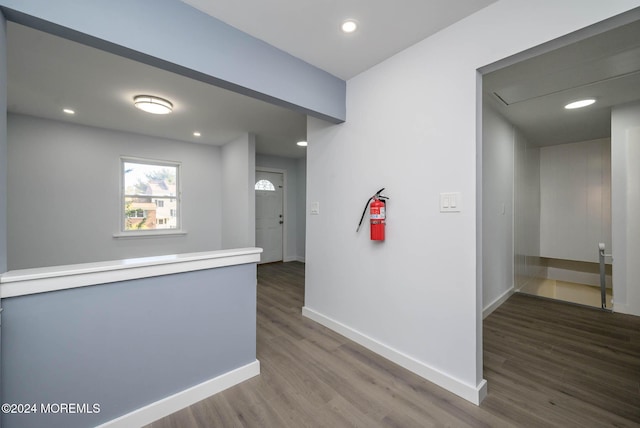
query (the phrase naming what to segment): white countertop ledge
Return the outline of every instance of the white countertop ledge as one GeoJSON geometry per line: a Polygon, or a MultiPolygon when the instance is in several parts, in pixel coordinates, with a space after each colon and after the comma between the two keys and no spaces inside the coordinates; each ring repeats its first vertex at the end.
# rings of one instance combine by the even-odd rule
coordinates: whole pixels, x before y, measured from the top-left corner
{"type": "Polygon", "coordinates": [[[98,262],[46,267],[9,271],[0,275],[0,298],[5,298],[115,282],[164,275],[243,264],[259,262],[262,249],[252,247],[233,249],[188,253],[147,257],[98,262]]]}

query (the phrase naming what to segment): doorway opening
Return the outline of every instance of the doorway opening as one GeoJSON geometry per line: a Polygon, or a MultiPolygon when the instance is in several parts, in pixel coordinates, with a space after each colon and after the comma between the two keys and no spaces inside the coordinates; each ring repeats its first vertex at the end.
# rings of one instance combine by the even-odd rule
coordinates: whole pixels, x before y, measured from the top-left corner
{"type": "MultiPolygon", "coordinates": [[[[479,168],[482,200],[482,263],[483,307],[485,316],[507,299],[515,291],[601,307],[601,275],[605,280],[605,305],[611,309],[616,275],[611,256],[605,258],[604,275],[600,274],[600,245],[604,244],[606,254],[616,253],[616,240],[627,234],[612,221],[626,202],[614,203],[616,178],[625,173],[615,154],[619,148],[612,139],[612,122],[617,108],[640,101],[640,22],[637,11],[598,24],[482,69],[482,160],[479,168]],[[567,103],[587,98],[596,98],[596,104],[577,110],[564,109],[567,103]]],[[[619,250],[615,261],[626,256],[619,250]]],[[[622,295],[627,286],[620,282],[622,295]]]]}

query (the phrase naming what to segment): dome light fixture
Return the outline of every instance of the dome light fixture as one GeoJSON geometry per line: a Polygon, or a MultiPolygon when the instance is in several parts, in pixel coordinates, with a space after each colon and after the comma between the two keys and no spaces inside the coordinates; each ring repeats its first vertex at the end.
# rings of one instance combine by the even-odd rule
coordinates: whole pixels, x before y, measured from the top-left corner
{"type": "Polygon", "coordinates": [[[308,141],[300,141],[296,143],[298,146],[305,147],[308,145],[307,142],[308,141]]]}
{"type": "Polygon", "coordinates": [[[341,25],[341,30],[345,33],[352,33],[356,31],[358,27],[358,22],[352,19],[346,19],[341,25]]]}
{"type": "Polygon", "coordinates": [[[75,113],[75,111],[73,109],[65,108],[64,107],[63,111],[65,114],[70,115],[74,115],[75,113]]]}
{"type": "Polygon", "coordinates": [[[201,135],[202,134],[198,131],[194,131],[193,134],[194,137],[200,137],[201,135]]]}
{"type": "Polygon", "coordinates": [[[585,107],[593,104],[597,101],[594,99],[582,99],[584,100],[580,100],[572,102],[564,106],[565,109],[576,109],[585,107]]]}
{"type": "Polygon", "coordinates": [[[168,114],[172,112],[173,108],[173,104],[169,101],[155,96],[147,95],[138,95],[134,97],[134,104],[137,108],[149,113],[154,114],[168,114]]]}

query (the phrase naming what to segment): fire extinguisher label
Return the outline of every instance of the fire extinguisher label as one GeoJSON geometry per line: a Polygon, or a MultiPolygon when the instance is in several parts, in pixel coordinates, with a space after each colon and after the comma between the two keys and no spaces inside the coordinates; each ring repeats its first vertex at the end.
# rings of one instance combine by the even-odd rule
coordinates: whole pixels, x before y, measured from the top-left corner
{"type": "Polygon", "coordinates": [[[385,219],[385,209],[384,207],[380,207],[377,214],[373,211],[376,209],[372,209],[370,216],[371,219],[385,219]]]}

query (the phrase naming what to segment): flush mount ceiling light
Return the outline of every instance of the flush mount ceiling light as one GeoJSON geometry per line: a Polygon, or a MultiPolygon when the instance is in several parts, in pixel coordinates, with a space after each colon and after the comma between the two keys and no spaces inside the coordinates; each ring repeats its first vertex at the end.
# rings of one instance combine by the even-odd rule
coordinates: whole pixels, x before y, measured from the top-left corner
{"type": "Polygon", "coordinates": [[[341,24],[341,28],[344,33],[352,33],[356,31],[358,27],[358,22],[352,19],[347,19],[341,24]]]}
{"type": "Polygon", "coordinates": [[[582,99],[584,100],[579,100],[574,102],[568,103],[570,104],[565,105],[565,109],[575,109],[585,107],[593,104],[597,101],[594,99],[582,99]]]}
{"type": "Polygon", "coordinates": [[[307,146],[307,141],[300,141],[296,143],[298,146],[305,147],[307,146]]]}
{"type": "Polygon", "coordinates": [[[194,131],[193,134],[194,137],[200,137],[201,135],[201,133],[197,131],[194,131]]]}
{"type": "Polygon", "coordinates": [[[149,113],[156,114],[167,114],[172,112],[173,107],[172,103],[167,100],[155,96],[143,95],[139,95],[134,97],[134,104],[137,108],[149,113]]]}
{"type": "Polygon", "coordinates": [[[75,111],[71,109],[67,108],[64,108],[63,111],[65,114],[72,115],[76,114],[75,113],[75,111]]]}

